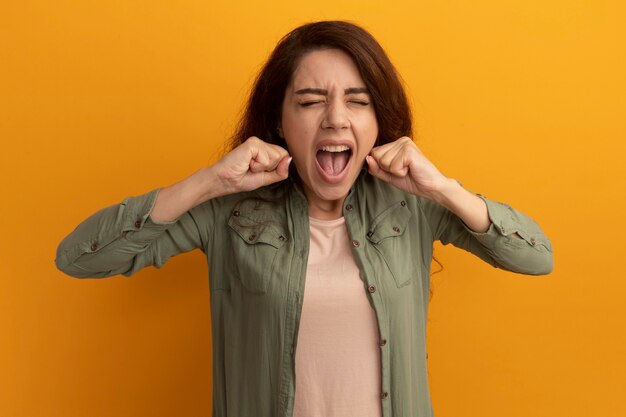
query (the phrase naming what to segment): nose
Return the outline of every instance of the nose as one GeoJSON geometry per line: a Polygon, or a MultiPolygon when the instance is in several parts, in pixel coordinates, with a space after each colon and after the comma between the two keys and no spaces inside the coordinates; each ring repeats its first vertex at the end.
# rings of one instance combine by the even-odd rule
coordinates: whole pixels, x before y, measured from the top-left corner
{"type": "Polygon", "coordinates": [[[322,128],[337,129],[348,128],[350,125],[346,107],[345,103],[341,102],[337,100],[329,103],[326,109],[322,123],[322,128]]]}

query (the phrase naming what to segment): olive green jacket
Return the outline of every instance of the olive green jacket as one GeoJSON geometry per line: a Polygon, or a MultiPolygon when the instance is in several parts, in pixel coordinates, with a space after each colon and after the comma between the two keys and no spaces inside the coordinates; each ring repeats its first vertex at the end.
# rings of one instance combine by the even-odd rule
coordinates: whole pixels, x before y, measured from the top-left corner
{"type": "MultiPolygon", "coordinates": [[[[102,209],[83,221],[57,248],[56,266],[65,273],[78,278],[98,278],[121,274],[129,277],[150,264],[160,268],[172,256],[198,248],[206,254],[209,266],[210,298],[213,344],[213,417],[287,417],[293,414],[295,387],[295,353],[305,285],[309,240],[308,208],[305,196],[294,182],[286,180],[255,191],[217,198],[200,204],[171,222],[157,224],[149,217],[159,189],[125,199],[122,203],[102,209]]],[[[475,233],[450,211],[432,201],[405,193],[363,172],[356,181],[345,201],[343,210],[355,260],[359,268],[364,290],[377,317],[381,366],[381,404],[384,417],[429,417],[433,415],[428,385],[425,345],[430,270],[433,242],[451,243],[474,254],[495,267],[526,274],[548,274],[553,266],[551,243],[534,221],[509,206],[479,195],[486,203],[492,224],[486,233],[475,233]],[[522,239],[511,236],[516,232],[522,239]]]]}

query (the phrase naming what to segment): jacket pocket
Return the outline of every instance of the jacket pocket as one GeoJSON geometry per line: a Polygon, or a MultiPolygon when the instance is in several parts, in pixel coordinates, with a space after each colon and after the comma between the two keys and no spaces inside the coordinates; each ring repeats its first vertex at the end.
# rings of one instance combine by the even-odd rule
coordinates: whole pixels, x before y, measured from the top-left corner
{"type": "Polygon", "coordinates": [[[244,287],[251,292],[260,293],[266,293],[275,268],[274,264],[278,250],[283,246],[286,240],[286,235],[278,225],[256,221],[235,211],[228,220],[229,227],[234,231],[232,253],[224,253],[224,256],[232,256],[238,271],[238,275],[244,287]]]}
{"type": "Polygon", "coordinates": [[[402,287],[406,285],[410,284],[412,275],[415,270],[415,258],[418,254],[411,256],[406,255],[411,246],[407,247],[406,237],[405,233],[412,214],[407,205],[406,201],[402,200],[394,204],[375,217],[371,225],[367,234],[367,238],[381,255],[390,271],[398,287],[402,287]]]}

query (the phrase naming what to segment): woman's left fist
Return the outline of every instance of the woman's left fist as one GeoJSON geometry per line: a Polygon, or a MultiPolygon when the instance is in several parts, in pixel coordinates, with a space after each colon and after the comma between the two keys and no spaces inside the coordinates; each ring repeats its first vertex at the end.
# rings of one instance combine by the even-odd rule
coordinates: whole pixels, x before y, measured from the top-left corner
{"type": "Polygon", "coordinates": [[[387,144],[373,148],[366,160],[370,174],[382,180],[387,182],[404,191],[416,195],[432,199],[451,181],[441,173],[424,155],[410,138],[405,136],[387,144]]]}

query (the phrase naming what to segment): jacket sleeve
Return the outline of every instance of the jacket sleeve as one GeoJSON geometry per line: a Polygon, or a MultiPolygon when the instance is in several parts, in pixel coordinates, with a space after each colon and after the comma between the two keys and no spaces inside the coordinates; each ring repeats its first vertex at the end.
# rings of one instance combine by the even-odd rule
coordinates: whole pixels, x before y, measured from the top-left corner
{"type": "Polygon", "coordinates": [[[445,245],[451,243],[456,246],[472,253],[495,267],[518,273],[533,275],[540,275],[549,274],[553,269],[553,258],[551,242],[535,221],[525,214],[504,203],[494,201],[482,195],[477,194],[487,205],[488,215],[491,223],[487,231],[483,233],[474,232],[455,214],[435,202],[425,199],[421,199],[421,206],[430,226],[434,240],[439,240],[445,245]],[[516,232],[521,238],[514,236],[516,232]]]}
{"type": "Polygon", "coordinates": [[[186,212],[174,221],[155,223],[150,216],[160,189],[155,189],[145,194],[126,198],[121,203],[101,209],[83,221],[67,236],[62,240],[57,249],[55,263],[58,269],[71,276],[78,278],[101,278],[121,274],[129,277],[150,264],[160,269],[172,256],[198,248],[206,251],[208,235],[203,224],[206,220],[207,205],[200,205],[186,212]]]}

